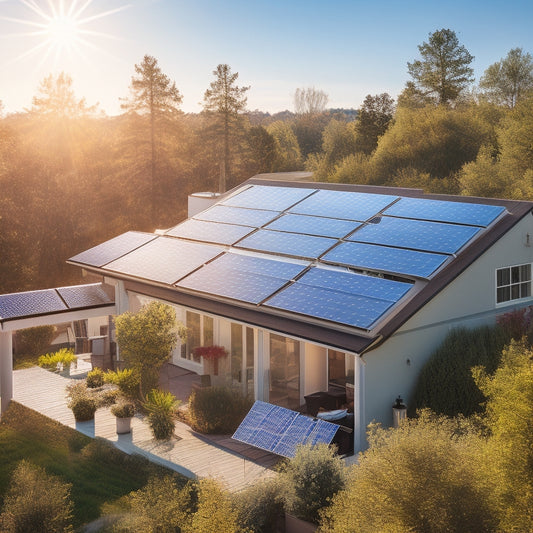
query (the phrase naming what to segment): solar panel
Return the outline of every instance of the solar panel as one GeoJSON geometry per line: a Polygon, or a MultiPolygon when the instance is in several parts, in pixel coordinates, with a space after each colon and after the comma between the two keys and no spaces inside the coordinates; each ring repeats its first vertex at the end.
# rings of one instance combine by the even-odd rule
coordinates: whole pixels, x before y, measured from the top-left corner
{"type": "Polygon", "coordinates": [[[264,209],[278,211],[284,211],[297,202],[310,195],[315,189],[306,189],[289,187],[267,186],[254,185],[242,191],[221,202],[224,205],[251,208],[255,208],[259,206],[264,209]]]}
{"type": "Polygon", "coordinates": [[[340,426],[321,420],[313,419],[287,409],[260,401],[256,401],[233,435],[232,438],[270,452],[290,458],[294,457],[298,445],[315,445],[321,443],[330,444],[340,426]]]}
{"type": "Polygon", "coordinates": [[[135,232],[127,232],[103,243],[78,254],[70,259],[71,261],[97,267],[101,267],[110,262],[115,260],[129,252],[139,247],[156,238],[154,234],[150,234],[135,232]]]}
{"type": "Polygon", "coordinates": [[[342,191],[326,190],[319,190],[318,192],[300,202],[290,209],[290,212],[294,213],[359,221],[364,221],[378,213],[398,198],[397,196],[342,191]]]}
{"type": "Polygon", "coordinates": [[[173,237],[159,237],[154,240],[121,258],[107,265],[106,269],[137,277],[168,284],[172,284],[213,258],[222,252],[221,248],[215,246],[188,242],[173,237]]]}
{"type": "Polygon", "coordinates": [[[303,283],[295,282],[265,302],[265,306],[271,307],[341,324],[367,329],[392,306],[393,302],[385,300],[360,296],[344,292],[332,290],[314,286],[310,286],[303,283]]]}
{"type": "Polygon", "coordinates": [[[349,242],[343,242],[326,254],[322,259],[323,261],[350,266],[362,269],[369,269],[378,271],[409,275],[417,277],[427,278],[447,260],[449,256],[426,252],[415,251],[363,243],[349,242]]]}
{"type": "Polygon", "coordinates": [[[485,204],[477,204],[416,198],[408,198],[402,197],[399,201],[385,211],[384,214],[394,216],[421,219],[440,222],[448,222],[452,223],[473,225],[486,227],[505,211],[505,207],[485,204]]]}
{"type": "Polygon", "coordinates": [[[360,224],[352,221],[330,218],[303,215],[289,214],[284,214],[279,218],[268,224],[267,229],[304,234],[327,237],[337,238],[341,238],[347,235],[356,229],[360,224]]]}
{"type": "Polygon", "coordinates": [[[7,319],[20,318],[69,310],[54,289],[42,290],[0,295],[0,319],[7,319]]]}
{"type": "Polygon", "coordinates": [[[114,303],[114,299],[110,298],[100,283],[92,284],[78,286],[66,287],[56,289],[67,305],[69,309],[89,307],[92,307],[114,303]]]}
{"type": "Polygon", "coordinates": [[[452,254],[456,252],[481,230],[480,228],[469,226],[387,217],[380,217],[380,222],[371,224],[367,224],[359,229],[347,239],[354,241],[408,248],[419,250],[452,254]]]}
{"type": "Polygon", "coordinates": [[[346,272],[321,268],[313,267],[298,279],[298,283],[340,291],[346,292],[351,294],[395,302],[405,295],[412,286],[412,284],[391,280],[350,272],[346,272]]]}
{"type": "Polygon", "coordinates": [[[248,209],[222,205],[214,205],[208,209],[194,216],[194,219],[240,225],[254,227],[260,227],[271,221],[279,215],[279,212],[256,209],[248,209]]]}
{"type": "Polygon", "coordinates": [[[245,238],[235,245],[236,247],[281,254],[311,259],[317,258],[334,245],[337,241],[336,239],[291,233],[266,230],[260,230],[245,238]]]}
{"type": "Polygon", "coordinates": [[[231,245],[250,233],[253,229],[247,226],[242,226],[230,224],[209,222],[195,219],[189,219],[165,233],[167,235],[189,239],[202,242],[216,243],[226,245],[231,245]]]}

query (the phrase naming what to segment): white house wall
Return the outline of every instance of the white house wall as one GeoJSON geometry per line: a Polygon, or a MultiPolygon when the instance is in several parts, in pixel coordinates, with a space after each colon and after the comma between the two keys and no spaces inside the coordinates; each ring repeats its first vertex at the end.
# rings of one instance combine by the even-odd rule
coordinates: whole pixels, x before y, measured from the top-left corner
{"type": "Polygon", "coordinates": [[[303,367],[303,386],[301,390],[303,391],[303,396],[319,391],[324,391],[328,389],[327,362],[327,349],[321,346],[306,342],[302,343],[303,349],[303,358],[301,367],[303,367]]]}
{"type": "Polygon", "coordinates": [[[458,327],[471,328],[494,323],[496,318],[512,309],[533,304],[533,298],[514,301],[496,305],[496,269],[504,267],[533,262],[533,246],[526,246],[527,234],[533,235],[533,216],[528,215],[510,231],[481,256],[466,270],[401,327],[398,331],[379,347],[365,354],[365,424],[375,420],[392,426],[392,405],[399,394],[408,402],[413,391],[419,372],[431,354],[440,344],[451,329],[458,327]]]}

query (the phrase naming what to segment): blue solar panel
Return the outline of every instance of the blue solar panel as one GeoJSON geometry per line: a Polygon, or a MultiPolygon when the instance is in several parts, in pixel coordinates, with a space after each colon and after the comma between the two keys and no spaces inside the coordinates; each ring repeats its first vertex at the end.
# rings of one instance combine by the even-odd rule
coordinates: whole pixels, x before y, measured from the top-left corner
{"type": "Polygon", "coordinates": [[[455,253],[480,231],[480,228],[469,226],[387,217],[381,217],[379,223],[368,224],[360,228],[347,239],[353,241],[387,245],[391,246],[451,254],[455,253]]]}
{"type": "Polygon", "coordinates": [[[413,285],[409,283],[400,282],[356,273],[339,271],[313,267],[300,278],[298,279],[298,283],[339,291],[347,292],[351,294],[395,302],[405,295],[413,285]]]}
{"type": "Polygon", "coordinates": [[[283,232],[264,230],[259,230],[236,244],[236,247],[281,254],[311,259],[317,258],[334,245],[338,240],[328,238],[283,232]]]}
{"type": "Polygon", "coordinates": [[[279,218],[268,224],[267,229],[304,234],[327,237],[337,238],[341,238],[347,235],[356,229],[360,224],[352,221],[330,218],[318,217],[305,215],[285,214],[279,218]]]}
{"type": "Polygon", "coordinates": [[[275,308],[351,326],[367,329],[394,304],[390,301],[359,296],[344,292],[327,289],[296,282],[270,298],[264,305],[275,308]]]}
{"type": "Polygon", "coordinates": [[[231,245],[239,240],[253,231],[252,227],[229,224],[209,222],[195,219],[189,219],[165,233],[167,235],[189,239],[197,241],[215,243],[227,245],[231,245]]]}
{"type": "Polygon", "coordinates": [[[212,259],[224,250],[216,246],[193,243],[170,237],[159,237],[154,240],[121,258],[107,265],[106,269],[137,277],[168,284],[172,284],[199,267],[206,262],[212,259]]]}
{"type": "Polygon", "coordinates": [[[57,291],[70,309],[79,308],[100,306],[114,303],[113,298],[110,298],[100,283],[94,284],[59,288],[58,287],[57,291]]]}
{"type": "Polygon", "coordinates": [[[375,215],[398,198],[397,196],[351,192],[328,190],[319,190],[319,191],[291,208],[289,212],[309,215],[335,218],[359,221],[364,221],[375,215]]]}
{"type": "Polygon", "coordinates": [[[216,205],[194,216],[195,219],[207,221],[218,222],[254,227],[260,227],[271,221],[279,215],[278,212],[259,209],[247,209],[236,207],[221,205],[216,205]]]}
{"type": "Polygon", "coordinates": [[[485,227],[495,220],[499,215],[505,211],[505,207],[483,204],[476,204],[460,202],[445,201],[414,198],[402,198],[384,212],[388,215],[409,218],[413,218],[441,222],[448,222],[452,223],[473,225],[485,227]]]}
{"type": "Polygon", "coordinates": [[[68,309],[54,289],[42,290],[0,295],[0,319],[12,319],[64,311],[68,309]]]}
{"type": "Polygon", "coordinates": [[[321,260],[325,261],[350,266],[362,269],[368,269],[399,274],[404,274],[424,278],[428,277],[447,260],[449,256],[425,252],[415,251],[369,244],[352,242],[343,242],[325,255],[321,260]]]}
{"type": "Polygon", "coordinates": [[[156,238],[154,234],[150,234],[135,232],[127,232],[81,253],[71,258],[70,261],[84,264],[96,267],[101,267],[110,262],[115,260],[129,252],[156,238]]]}
{"type": "Polygon", "coordinates": [[[242,191],[221,202],[221,204],[225,205],[248,208],[256,208],[259,206],[263,209],[278,211],[284,211],[297,202],[310,195],[315,189],[307,189],[286,187],[254,185],[242,191]]]}
{"type": "Polygon", "coordinates": [[[294,457],[298,445],[315,445],[321,443],[330,444],[340,426],[322,420],[312,419],[290,410],[260,401],[256,401],[234,434],[232,438],[270,452],[290,458],[294,457]]]}

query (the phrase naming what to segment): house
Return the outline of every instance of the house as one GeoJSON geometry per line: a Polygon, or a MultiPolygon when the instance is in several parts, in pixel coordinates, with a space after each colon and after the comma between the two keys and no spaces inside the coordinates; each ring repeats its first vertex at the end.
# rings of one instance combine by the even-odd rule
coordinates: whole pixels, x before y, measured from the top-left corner
{"type": "Polygon", "coordinates": [[[532,303],[531,266],[533,259],[533,203],[527,202],[424,194],[421,190],[274,180],[267,180],[253,178],[213,200],[214,204],[169,230],[154,233],[128,232],[70,258],[69,263],[104,277],[105,282],[115,287],[115,312],[135,311],[154,298],[170,304],[189,331],[187,340],[173,351],[172,362],[195,372],[230,382],[255,398],[296,410],[305,403],[305,397],[337,386],[354,406],[354,450],[363,449],[366,425],[375,420],[391,426],[393,401],[400,395],[408,401],[421,367],[450,329],[459,326],[473,327],[494,321],[498,315],[532,303]],[[195,354],[194,347],[213,345],[225,346],[230,355],[218,363],[217,376],[211,362],[195,354]]]}

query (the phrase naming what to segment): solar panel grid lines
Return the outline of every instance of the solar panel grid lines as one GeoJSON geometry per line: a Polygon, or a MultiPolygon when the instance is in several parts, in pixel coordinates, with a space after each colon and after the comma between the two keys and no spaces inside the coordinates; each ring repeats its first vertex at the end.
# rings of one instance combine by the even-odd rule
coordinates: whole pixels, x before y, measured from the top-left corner
{"type": "Polygon", "coordinates": [[[247,208],[255,208],[260,205],[262,209],[277,211],[283,211],[288,209],[305,198],[313,194],[317,190],[289,187],[253,185],[240,192],[238,192],[220,203],[223,205],[247,208]]]}
{"type": "Polygon", "coordinates": [[[261,227],[278,217],[280,213],[279,211],[272,211],[261,209],[255,209],[236,207],[219,204],[215,205],[202,212],[195,215],[193,219],[211,222],[215,222],[246,226],[257,228],[261,227]]]}
{"type": "Polygon", "coordinates": [[[68,308],[55,289],[43,289],[45,290],[32,291],[0,295],[0,319],[10,319],[19,317],[40,315],[69,310],[68,308]]]}
{"type": "Polygon", "coordinates": [[[113,301],[107,294],[100,284],[91,284],[91,285],[67,287],[57,288],[56,290],[69,309],[103,305],[113,303],[113,301]]]}
{"type": "Polygon", "coordinates": [[[335,238],[339,239],[347,236],[361,225],[359,222],[323,217],[285,213],[265,226],[265,229],[296,233],[310,235],[335,238]]]}
{"type": "Polygon", "coordinates": [[[203,242],[226,245],[231,245],[237,242],[244,237],[254,231],[253,227],[224,223],[218,223],[205,221],[192,218],[185,221],[166,232],[165,235],[203,242]]]}

